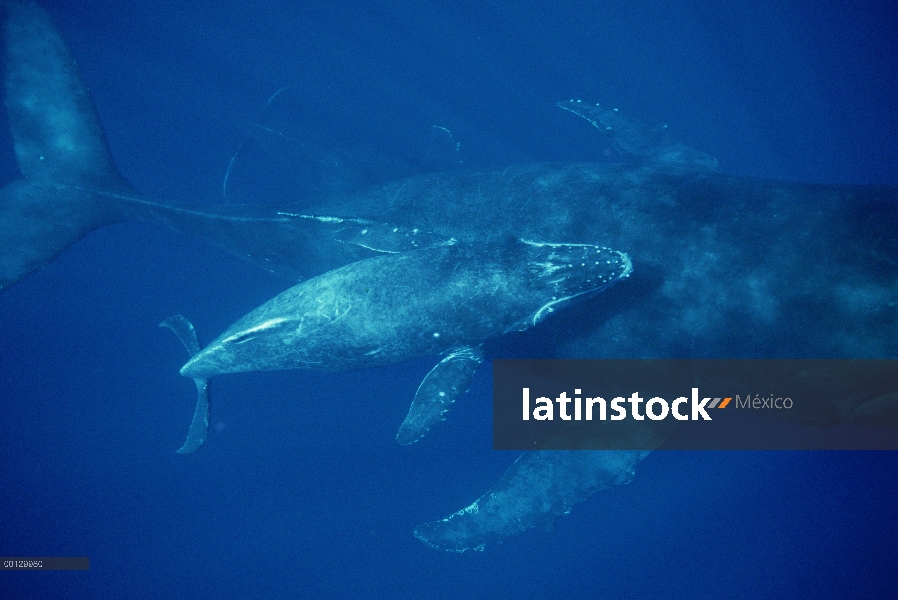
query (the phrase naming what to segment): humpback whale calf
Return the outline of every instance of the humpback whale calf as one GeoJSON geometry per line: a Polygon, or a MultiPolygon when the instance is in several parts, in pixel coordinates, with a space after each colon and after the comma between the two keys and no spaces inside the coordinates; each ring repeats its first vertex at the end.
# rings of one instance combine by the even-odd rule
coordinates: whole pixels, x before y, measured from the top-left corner
{"type": "Polygon", "coordinates": [[[416,357],[449,353],[426,377],[396,438],[405,445],[418,440],[467,387],[483,358],[481,343],[497,335],[531,328],[560,307],[589,297],[630,274],[632,265],[625,254],[593,245],[545,243],[511,239],[505,242],[480,244],[450,242],[428,248],[363,260],[328,272],[286,290],[237,321],[201,352],[188,343],[193,356],[180,373],[197,381],[200,394],[199,414],[206,410],[205,380],[215,375],[259,370],[306,369],[342,371],[389,364],[416,357]]]}
{"type": "MultiPolygon", "coordinates": [[[[596,300],[586,299],[576,307],[577,322],[557,331],[550,351],[556,357],[896,358],[898,351],[898,193],[895,187],[806,184],[728,175],[719,171],[713,158],[670,139],[664,130],[632,123],[615,110],[572,100],[559,106],[585,119],[609,139],[624,161],[615,164],[559,163],[514,166],[498,170],[423,174],[366,189],[302,198],[290,205],[198,207],[164,204],[139,194],[117,173],[89,96],[67,48],[45,13],[34,5],[8,2],[6,25],[6,104],[21,178],[0,190],[0,290],[44,265],[93,229],[133,218],[198,235],[296,283],[387,255],[396,263],[452,239],[459,249],[486,248],[512,240],[613,249],[632,260],[632,276],[596,300]]],[[[449,516],[420,526],[414,531],[423,542],[448,551],[475,549],[526,528],[549,522],[599,489],[628,482],[646,452],[525,452],[481,499],[449,516]]],[[[401,278],[407,294],[391,296],[407,314],[430,314],[419,301],[433,283],[401,278]]],[[[480,315],[515,321],[522,315],[481,306],[480,315]]],[[[349,360],[366,361],[362,351],[348,353],[349,360]]],[[[533,279],[514,279],[513,286],[526,286],[533,279]]],[[[463,331],[476,322],[459,317],[463,331]]],[[[391,281],[383,290],[400,292],[391,281]]],[[[893,415],[885,405],[883,423],[893,415]]],[[[431,347],[436,354],[449,347],[431,347]]]]}

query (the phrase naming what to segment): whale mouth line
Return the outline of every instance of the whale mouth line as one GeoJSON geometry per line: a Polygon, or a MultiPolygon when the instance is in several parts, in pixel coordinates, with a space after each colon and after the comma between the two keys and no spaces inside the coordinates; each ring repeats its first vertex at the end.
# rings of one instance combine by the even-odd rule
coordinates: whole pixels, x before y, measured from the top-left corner
{"type": "Polygon", "coordinates": [[[256,326],[236,333],[222,340],[219,345],[222,345],[232,343],[244,343],[258,336],[254,335],[276,326],[288,320],[286,317],[276,317],[268,320],[256,326]]]}

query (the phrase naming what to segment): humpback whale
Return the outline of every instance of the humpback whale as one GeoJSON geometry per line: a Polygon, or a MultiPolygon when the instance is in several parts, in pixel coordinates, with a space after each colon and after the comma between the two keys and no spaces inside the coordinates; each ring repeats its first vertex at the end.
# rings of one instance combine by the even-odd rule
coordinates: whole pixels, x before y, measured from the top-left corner
{"type": "MultiPolygon", "coordinates": [[[[35,5],[6,3],[6,102],[21,178],[0,191],[0,290],[44,265],[92,229],[135,218],[200,236],[296,283],[384,255],[405,257],[454,239],[459,248],[482,248],[512,240],[611,248],[630,257],[633,275],[601,297],[602,308],[585,298],[577,327],[558,332],[551,351],[557,357],[711,357],[894,358],[898,353],[898,241],[898,190],[889,186],[815,185],[732,176],[719,171],[713,158],[670,139],[664,130],[641,126],[604,107],[572,100],[559,105],[596,126],[625,160],[616,164],[560,163],[513,166],[505,169],[424,174],[369,188],[298,200],[295,205],[194,207],[162,203],[141,195],[117,173],[89,96],[67,48],[47,16],[35,5]]],[[[597,490],[630,481],[645,452],[594,451],[524,453],[494,487],[474,503],[445,518],[419,526],[414,532],[423,542],[445,550],[477,549],[518,531],[553,520],[597,490]]],[[[399,307],[421,311],[413,294],[399,307]]],[[[414,294],[425,293],[427,283],[411,284],[414,294]]],[[[362,353],[349,353],[349,359],[363,361],[362,353]]]]}
{"type": "Polygon", "coordinates": [[[185,342],[193,356],[180,373],[197,381],[201,407],[206,407],[205,380],[218,374],[285,369],[350,370],[395,363],[415,357],[449,353],[426,377],[396,438],[403,444],[413,443],[437,421],[467,386],[484,357],[480,347],[490,337],[535,326],[552,312],[568,304],[589,297],[630,274],[631,262],[625,254],[593,245],[544,243],[521,240],[482,244],[460,244],[452,241],[432,247],[363,260],[328,272],[286,290],[237,321],[201,352],[193,342],[185,342]]]}

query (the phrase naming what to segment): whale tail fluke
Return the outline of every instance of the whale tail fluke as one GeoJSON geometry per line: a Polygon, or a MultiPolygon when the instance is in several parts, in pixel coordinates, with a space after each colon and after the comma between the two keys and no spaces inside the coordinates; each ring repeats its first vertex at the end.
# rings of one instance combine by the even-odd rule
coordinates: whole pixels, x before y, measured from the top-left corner
{"type": "MultiPolygon", "coordinates": [[[[198,393],[198,398],[193,418],[185,442],[176,452],[184,454],[193,452],[201,446],[207,437],[211,412],[210,407],[209,386],[208,379],[194,378],[198,393]]],[[[159,327],[166,327],[172,330],[183,344],[192,357],[200,351],[200,345],[195,329],[190,321],[181,315],[174,315],[161,322],[159,327]]]]}
{"type": "Polygon", "coordinates": [[[8,1],[4,5],[5,68],[6,107],[19,170],[25,178],[10,183],[0,190],[0,291],[53,259],[56,255],[92,230],[124,219],[107,194],[133,194],[133,190],[115,167],[94,107],[71,54],[46,13],[36,5],[8,1]]]}

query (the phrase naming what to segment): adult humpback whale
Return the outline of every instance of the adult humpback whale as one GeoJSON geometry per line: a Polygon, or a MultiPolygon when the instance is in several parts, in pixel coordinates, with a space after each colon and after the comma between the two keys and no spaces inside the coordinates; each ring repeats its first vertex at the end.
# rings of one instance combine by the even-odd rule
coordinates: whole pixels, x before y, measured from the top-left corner
{"type": "MultiPolygon", "coordinates": [[[[626,356],[894,357],[896,353],[896,190],[889,187],[814,186],[727,176],[714,170],[712,161],[666,140],[662,134],[623,122],[617,113],[574,103],[564,105],[601,125],[631,162],[622,165],[560,164],[512,167],[503,171],[435,174],[409,179],[361,193],[305,200],[292,207],[194,209],[158,204],[138,195],[116,173],[89,100],[66,48],[40,9],[13,4],[7,24],[7,104],[20,167],[26,179],[5,187],[0,208],[0,286],[7,286],[45,263],[92,228],[134,217],[198,234],[288,277],[316,275],[382,251],[401,252],[418,247],[415,228],[464,243],[487,243],[510,237],[608,246],[633,257],[634,277],[605,296],[602,305],[586,304],[577,330],[558,332],[556,356],[626,356]],[[360,240],[360,223],[379,229],[375,237],[360,240]]],[[[485,498],[448,519],[418,528],[419,537],[436,546],[456,550],[472,548],[562,513],[597,488],[626,482],[643,454],[597,452],[525,454],[485,498]]]]}

